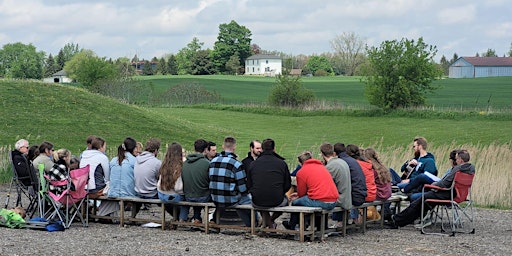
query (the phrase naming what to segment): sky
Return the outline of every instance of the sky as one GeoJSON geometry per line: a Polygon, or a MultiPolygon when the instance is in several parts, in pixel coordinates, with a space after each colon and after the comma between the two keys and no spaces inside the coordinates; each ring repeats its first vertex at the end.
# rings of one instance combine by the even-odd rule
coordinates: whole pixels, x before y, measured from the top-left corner
{"type": "Polygon", "coordinates": [[[330,43],[336,36],[353,32],[371,46],[379,46],[384,40],[417,39],[421,36],[427,44],[437,46],[438,52],[435,59],[439,60],[443,54],[450,60],[456,52],[458,56],[474,56],[493,48],[500,57],[509,52],[512,41],[512,5],[509,0],[299,0],[145,0],[126,0],[110,1],[88,0],[0,0],[0,46],[18,42],[35,45],[36,49],[55,56],[66,43],[78,44],[80,48],[93,50],[98,56],[115,59],[119,57],[131,58],[136,54],[141,59],[161,58],[166,54],[175,54],[196,37],[204,44],[203,48],[212,49],[219,32],[219,25],[234,21],[252,31],[252,43],[259,45],[261,49],[296,55],[301,54],[310,55],[333,52],[330,43]]]}

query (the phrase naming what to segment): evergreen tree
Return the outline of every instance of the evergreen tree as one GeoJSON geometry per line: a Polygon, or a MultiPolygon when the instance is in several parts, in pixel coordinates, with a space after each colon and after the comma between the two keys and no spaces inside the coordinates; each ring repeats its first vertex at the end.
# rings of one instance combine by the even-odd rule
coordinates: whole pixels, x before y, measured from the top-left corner
{"type": "Polygon", "coordinates": [[[62,69],[59,69],[54,58],[53,58],[52,54],[49,54],[49,55],[45,62],[44,69],[44,77],[49,77],[53,75],[55,73],[61,70],[62,69]]]}
{"type": "Polygon", "coordinates": [[[65,64],[67,60],[65,58],[63,50],[61,49],[58,54],[56,59],[56,63],[58,71],[64,69],[65,64]]]}
{"type": "Polygon", "coordinates": [[[166,61],[162,56],[158,62],[156,69],[157,74],[167,75],[167,65],[166,61]]]}
{"type": "Polygon", "coordinates": [[[175,55],[171,54],[168,59],[167,62],[166,73],[172,75],[177,75],[178,73],[178,69],[176,61],[176,59],[175,55]]]}

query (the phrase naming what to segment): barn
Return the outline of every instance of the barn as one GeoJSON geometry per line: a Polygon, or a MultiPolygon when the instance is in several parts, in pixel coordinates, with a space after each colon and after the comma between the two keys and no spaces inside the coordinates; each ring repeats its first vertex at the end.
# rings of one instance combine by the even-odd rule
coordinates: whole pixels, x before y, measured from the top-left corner
{"type": "Polygon", "coordinates": [[[491,77],[508,76],[512,76],[512,57],[459,57],[449,68],[449,78],[468,78],[491,77]]]}
{"type": "Polygon", "coordinates": [[[248,57],[245,61],[245,75],[255,75],[274,76],[282,73],[282,61],[281,57],[275,55],[265,54],[258,54],[248,57]]]}

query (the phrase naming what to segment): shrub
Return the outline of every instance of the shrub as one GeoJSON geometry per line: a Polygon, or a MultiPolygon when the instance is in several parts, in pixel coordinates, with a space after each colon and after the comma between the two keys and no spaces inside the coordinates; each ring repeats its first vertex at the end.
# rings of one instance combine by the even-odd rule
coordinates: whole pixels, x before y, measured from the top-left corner
{"type": "Polygon", "coordinates": [[[283,75],[278,75],[276,78],[276,83],[271,89],[269,95],[269,104],[276,106],[280,106],[299,107],[306,105],[315,100],[315,96],[312,91],[304,87],[299,77],[294,77],[283,75]]]}

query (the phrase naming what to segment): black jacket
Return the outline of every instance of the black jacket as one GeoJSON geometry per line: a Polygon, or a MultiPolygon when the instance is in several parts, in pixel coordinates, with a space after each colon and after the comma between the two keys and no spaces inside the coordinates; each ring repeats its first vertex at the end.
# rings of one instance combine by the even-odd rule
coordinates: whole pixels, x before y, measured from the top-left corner
{"type": "Polygon", "coordinates": [[[291,179],[288,166],[282,157],[272,151],[265,151],[255,160],[254,160],[248,169],[247,174],[247,185],[252,197],[253,204],[264,207],[274,207],[281,204],[287,191],[291,188],[291,179]]]}
{"type": "Polygon", "coordinates": [[[344,160],[348,164],[350,171],[351,180],[351,184],[352,190],[351,189],[352,203],[355,206],[359,206],[363,204],[367,195],[366,179],[360,165],[355,159],[349,156],[345,152],[338,154],[338,157],[344,160]]]}
{"type": "Polygon", "coordinates": [[[33,169],[30,163],[27,159],[24,154],[17,150],[13,150],[15,151],[12,151],[12,160],[16,173],[18,177],[18,181],[22,183],[23,185],[27,186],[36,185],[37,183],[37,177],[33,170],[33,169]]]}

